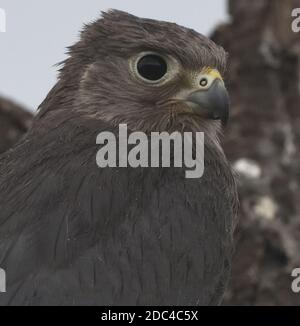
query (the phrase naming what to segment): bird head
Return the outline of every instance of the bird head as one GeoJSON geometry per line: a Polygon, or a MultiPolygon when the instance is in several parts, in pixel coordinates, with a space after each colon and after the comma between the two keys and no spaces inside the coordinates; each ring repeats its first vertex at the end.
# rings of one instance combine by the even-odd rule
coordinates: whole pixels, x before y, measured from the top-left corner
{"type": "MultiPolygon", "coordinates": [[[[80,41],[70,48],[70,57],[65,63],[60,76],[60,84],[64,91],[73,92],[67,99],[74,98],[72,102],[72,110],[88,118],[98,119],[114,125],[127,124],[130,129],[148,132],[152,131],[194,129],[201,130],[219,130],[227,123],[229,112],[229,100],[222,76],[226,65],[226,54],[223,49],[207,38],[193,30],[171,23],[139,18],[121,11],[111,10],[103,14],[101,19],[85,27],[81,35],[80,41]]],[[[60,101],[66,101],[64,96],[60,101]]]]}

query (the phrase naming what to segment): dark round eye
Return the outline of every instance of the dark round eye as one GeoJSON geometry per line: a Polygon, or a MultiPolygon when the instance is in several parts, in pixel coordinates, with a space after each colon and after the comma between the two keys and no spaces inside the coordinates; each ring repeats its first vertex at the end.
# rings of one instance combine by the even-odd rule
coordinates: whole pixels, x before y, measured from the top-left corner
{"type": "Polygon", "coordinates": [[[200,84],[202,87],[206,87],[208,84],[208,80],[205,78],[203,78],[200,80],[200,84]]]}
{"type": "Polygon", "coordinates": [[[151,81],[157,81],[161,79],[167,72],[167,63],[162,57],[155,55],[150,54],[143,57],[138,61],[137,66],[138,73],[144,78],[151,81]]]}

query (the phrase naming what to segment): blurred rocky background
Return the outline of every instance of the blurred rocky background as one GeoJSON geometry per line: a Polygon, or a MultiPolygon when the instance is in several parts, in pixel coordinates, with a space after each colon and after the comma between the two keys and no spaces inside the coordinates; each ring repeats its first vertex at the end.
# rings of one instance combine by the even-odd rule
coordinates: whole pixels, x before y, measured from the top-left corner
{"type": "Polygon", "coordinates": [[[226,78],[232,101],[232,118],[226,133],[224,146],[227,154],[239,175],[240,211],[240,219],[236,237],[236,250],[231,283],[225,299],[225,305],[300,305],[300,294],[294,294],[291,290],[291,273],[293,269],[300,266],[300,35],[292,31],[292,9],[300,6],[300,0],[229,0],[229,10],[231,17],[231,22],[217,28],[212,37],[215,41],[223,46],[229,54],[229,68],[226,78]]]}
{"type": "MultiPolygon", "coordinates": [[[[300,305],[300,294],[294,294],[291,290],[291,273],[293,269],[300,266],[300,34],[293,33],[291,28],[292,20],[291,13],[293,8],[300,7],[300,0],[229,0],[230,23],[218,27],[211,37],[229,52],[229,67],[226,78],[232,101],[232,119],[226,131],[225,150],[239,176],[239,188],[241,208],[239,225],[236,235],[236,249],[230,286],[225,299],[224,305],[300,305]]],[[[32,117],[30,113],[11,102],[0,98],[0,153],[13,145],[28,129],[32,117]]]]}
{"type": "Polygon", "coordinates": [[[30,125],[32,118],[32,114],[27,111],[23,108],[11,101],[0,97],[0,153],[2,153],[14,145],[28,129],[30,125]]]}

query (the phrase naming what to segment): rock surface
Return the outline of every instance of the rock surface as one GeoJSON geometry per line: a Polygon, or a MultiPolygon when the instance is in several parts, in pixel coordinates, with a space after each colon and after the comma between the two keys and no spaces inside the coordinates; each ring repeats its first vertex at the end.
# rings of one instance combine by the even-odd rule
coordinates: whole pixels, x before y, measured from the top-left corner
{"type": "Polygon", "coordinates": [[[291,289],[292,278],[291,273],[294,268],[300,267],[300,33],[293,33],[291,26],[293,19],[291,15],[292,9],[300,6],[300,0],[229,0],[229,7],[231,22],[219,27],[211,37],[229,53],[229,68],[226,78],[232,101],[232,118],[226,133],[224,146],[227,154],[239,174],[240,210],[240,223],[236,235],[237,243],[231,283],[225,299],[225,305],[300,305],[300,294],[294,294],[291,289]]]}
{"type": "Polygon", "coordinates": [[[33,115],[11,101],[0,97],[0,154],[7,150],[15,144],[29,128],[33,115]]]}

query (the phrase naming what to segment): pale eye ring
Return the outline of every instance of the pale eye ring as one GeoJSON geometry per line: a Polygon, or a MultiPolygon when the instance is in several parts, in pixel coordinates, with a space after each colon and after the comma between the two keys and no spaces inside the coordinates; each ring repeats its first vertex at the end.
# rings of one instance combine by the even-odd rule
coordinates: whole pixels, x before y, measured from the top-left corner
{"type": "Polygon", "coordinates": [[[180,72],[180,64],[171,56],[155,52],[145,51],[129,59],[130,71],[133,73],[134,77],[141,81],[145,84],[153,86],[160,86],[164,84],[177,76],[180,72]]]}

